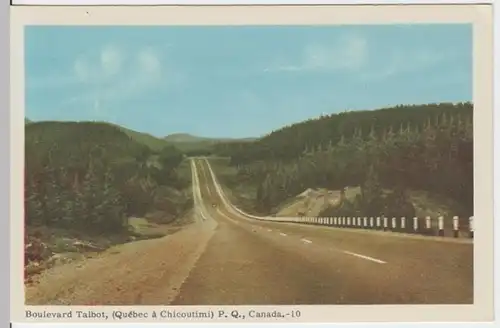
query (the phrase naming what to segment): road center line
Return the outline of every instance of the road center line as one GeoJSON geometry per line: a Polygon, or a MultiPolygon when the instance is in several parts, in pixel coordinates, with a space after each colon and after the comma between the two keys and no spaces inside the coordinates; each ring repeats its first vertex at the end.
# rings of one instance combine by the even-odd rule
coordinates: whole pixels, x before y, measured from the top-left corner
{"type": "Polygon", "coordinates": [[[311,243],[313,242],[307,239],[302,239],[300,240],[306,243],[311,243]]]}
{"type": "Polygon", "coordinates": [[[284,233],[280,233],[281,236],[288,236],[284,233]]]}
{"type": "Polygon", "coordinates": [[[387,262],[377,259],[367,256],[351,252],[347,251],[343,251],[343,253],[358,257],[363,259],[375,262],[381,264],[386,264],[387,262]]]}

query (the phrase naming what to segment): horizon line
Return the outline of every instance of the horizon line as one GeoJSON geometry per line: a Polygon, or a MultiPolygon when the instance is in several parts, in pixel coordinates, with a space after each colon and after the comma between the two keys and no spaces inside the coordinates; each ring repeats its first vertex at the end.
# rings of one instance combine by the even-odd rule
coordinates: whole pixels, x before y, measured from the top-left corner
{"type": "Polygon", "coordinates": [[[449,104],[453,105],[464,104],[474,104],[472,100],[465,101],[448,101],[428,103],[408,104],[397,104],[371,109],[347,109],[336,112],[324,113],[306,118],[302,120],[291,123],[285,124],[280,127],[258,136],[235,137],[221,136],[217,137],[213,136],[211,137],[194,134],[187,132],[173,132],[165,135],[159,136],[149,132],[137,130],[122,124],[115,123],[111,121],[97,120],[88,119],[86,120],[65,120],[61,119],[39,120],[32,120],[25,115],[25,123],[28,119],[31,123],[54,122],[75,122],[83,123],[87,122],[102,123],[118,126],[135,132],[145,134],[158,139],[164,139],[170,136],[177,135],[187,135],[203,139],[214,140],[236,140],[255,139],[259,139],[284,128],[310,120],[315,120],[320,119],[325,116],[333,116],[348,112],[355,112],[374,111],[395,108],[402,106],[412,107],[449,104]]]}

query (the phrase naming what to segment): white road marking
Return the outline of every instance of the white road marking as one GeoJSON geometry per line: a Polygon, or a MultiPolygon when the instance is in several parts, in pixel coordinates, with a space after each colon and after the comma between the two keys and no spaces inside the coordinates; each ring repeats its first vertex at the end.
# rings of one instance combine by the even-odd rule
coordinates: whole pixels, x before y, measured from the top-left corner
{"type": "Polygon", "coordinates": [[[268,229],[268,232],[272,232],[272,229],[268,229]]]}
{"type": "Polygon", "coordinates": [[[302,239],[300,240],[306,243],[311,243],[313,242],[307,239],[302,239]]]}
{"type": "Polygon", "coordinates": [[[280,233],[281,236],[288,236],[284,233],[280,233]]]}
{"type": "Polygon", "coordinates": [[[386,264],[387,262],[377,259],[367,256],[351,252],[347,251],[343,251],[344,253],[361,258],[367,260],[375,262],[381,264],[386,264]]]}

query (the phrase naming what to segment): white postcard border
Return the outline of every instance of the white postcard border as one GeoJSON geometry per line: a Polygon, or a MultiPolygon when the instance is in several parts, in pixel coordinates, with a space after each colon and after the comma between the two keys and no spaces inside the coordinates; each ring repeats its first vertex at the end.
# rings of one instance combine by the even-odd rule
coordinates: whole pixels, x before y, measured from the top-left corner
{"type": "MultiPolygon", "coordinates": [[[[14,149],[24,149],[24,111],[24,78],[22,63],[22,24],[56,24],[54,17],[64,17],[66,22],[71,20],[72,24],[95,24],[99,23],[120,24],[127,22],[137,25],[142,25],[136,15],[139,8],[117,7],[113,8],[71,7],[60,8],[54,7],[39,8],[29,7],[16,7],[12,9],[11,52],[11,103],[17,105],[11,107],[11,214],[11,236],[19,236],[19,220],[13,220],[22,216],[22,167],[23,155],[14,149]]],[[[474,30],[475,45],[474,76],[474,100],[476,108],[486,108],[475,115],[474,132],[481,131],[481,136],[475,136],[475,159],[480,158],[476,164],[476,189],[480,190],[476,195],[477,216],[491,217],[492,200],[487,199],[493,186],[487,173],[492,169],[491,161],[492,153],[484,150],[492,147],[492,111],[487,109],[492,107],[492,88],[488,82],[492,77],[491,49],[488,41],[478,41],[491,35],[487,8],[478,13],[463,7],[432,6],[431,16],[420,8],[406,8],[404,12],[394,6],[388,11],[399,12],[395,17],[398,23],[419,15],[425,21],[442,21],[443,15],[447,16],[448,21],[474,20],[477,24],[474,30]],[[452,11],[457,19],[450,19],[452,11]]],[[[488,242],[492,246],[493,234],[489,224],[479,221],[476,228],[478,234],[484,237],[475,241],[475,256],[476,268],[482,274],[475,274],[475,296],[480,302],[494,296],[487,291],[492,289],[492,264],[487,261],[492,258],[492,249],[488,249],[488,242]]],[[[160,8],[140,8],[140,11],[149,12],[148,23],[152,25],[165,22],[165,17],[170,18],[168,23],[191,24],[178,18],[190,11],[191,19],[203,20],[204,24],[217,25],[222,23],[214,19],[214,15],[205,15],[205,10],[233,10],[232,15],[222,14],[227,20],[221,24],[244,24],[241,10],[249,10],[242,7],[196,8],[177,8],[168,9],[171,14],[160,15],[160,8]]],[[[375,309],[371,306],[311,306],[311,315],[319,322],[325,322],[325,312],[335,313],[336,317],[330,319],[346,322],[353,321],[344,316],[347,311],[356,318],[364,317],[366,321],[376,321],[383,308],[394,311],[392,319],[399,320],[401,314],[407,314],[408,306],[379,306],[375,309]],[[359,311],[366,311],[361,316],[359,311]]],[[[413,312],[413,320],[438,321],[442,313],[453,311],[458,321],[467,321],[467,315],[472,308],[484,320],[488,320],[492,304],[486,302],[471,306],[410,306],[414,308],[427,309],[416,316],[413,312]]],[[[11,313],[13,321],[20,322],[22,318],[18,300],[21,275],[19,261],[22,250],[22,238],[12,238],[12,248],[11,269],[12,279],[11,300],[12,308],[11,313]]],[[[287,7],[287,15],[282,14],[284,8],[277,9],[287,20],[294,19],[294,24],[311,24],[323,19],[323,23],[332,22],[332,16],[328,14],[330,7],[310,7],[310,9],[287,7]],[[297,8],[301,11],[298,17],[297,8]],[[291,14],[295,9],[295,15],[291,14]]],[[[258,17],[267,24],[284,24],[283,18],[275,19],[276,12],[273,7],[260,8],[267,12],[257,13],[254,8],[249,9],[254,18],[258,17]]],[[[365,12],[360,14],[358,8],[357,19],[345,21],[366,23],[367,17],[373,20],[378,19],[365,12]]],[[[345,6],[334,10],[354,10],[345,6]]],[[[58,24],[64,24],[64,20],[58,20],[58,24]]],[[[446,319],[455,321],[450,316],[446,319]]]]}

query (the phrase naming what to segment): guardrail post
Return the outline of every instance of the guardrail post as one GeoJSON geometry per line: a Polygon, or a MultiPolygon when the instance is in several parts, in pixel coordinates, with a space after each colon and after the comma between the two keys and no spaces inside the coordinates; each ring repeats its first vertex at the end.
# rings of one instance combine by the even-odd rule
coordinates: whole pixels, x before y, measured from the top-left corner
{"type": "Polygon", "coordinates": [[[385,232],[388,228],[388,218],[384,216],[383,219],[383,229],[385,232]]]}
{"type": "Polygon", "coordinates": [[[365,229],[368,225],[367,221],[368,219],[369,218],[365,217],[363,219],[363,226],[365,229]]]}
{"type": "Polygon", "coordinates": [[[440,236],[444,236],[444,220],[443,216],[439,216],[438,219],[438,235],[440,236]]]}
{"type": "Polygon", "coordinates": [[[401,230],[405,230],[406,226],[406,219],[407,218],[403,217],[401,219],[401,224],[400,228],[401,230]]]}
{"type": "Polygon", "coordinates": [[[418,217],[414,217],[413,220],[413,229],[416,234],[418,230],[418,217]]]}
{"type": "Polygon", "coordinates": [[[474,221],[474,217],[472,215],[469,219],[469,229],[470,233],[469,231],[470,238],[474,238],[474,229],[473,225],[474,221]]]}
{"type": "Polygon", "coordinates": [[[458,216],[454,216],[453,219],[453,234],[454,238],[458,238],[459,236],[459,218],[458,216]]]}
{"type": "Polygon", "coordinates": [[[350,225],[351,218],[349,217],[347,217],[347,226],[351,226],[350,225]]]}
{"type": "Polygon", "coordinates": [[[430,216],[426,216],[425,223],[426,221],[426,232],[427,234],[432,235],[431,230],[431,220],[430,216]]]}
{"type": "Polygon", "coordinates": [[[392,230],[396,230],[396,217],[393,217],[392,220],[392,230]]]}
{"type": "Polygon", "coordinates": [[[374,225],[374,221],[373,217],[370,217],[369,221],[370,219],[370,228],[372,228],[373,230],[374,225]]]}
{"type": "Polygon", "coordinates": [[[376,227],[377,229],[380,228],[380,217],[377,217],[376,220],[376,227]]]}
{"type": "Polygon", "coordinates": [[[361,217],[358,217],[357,220],[357,224],[358,228],[361,228],[361,217]]]}

